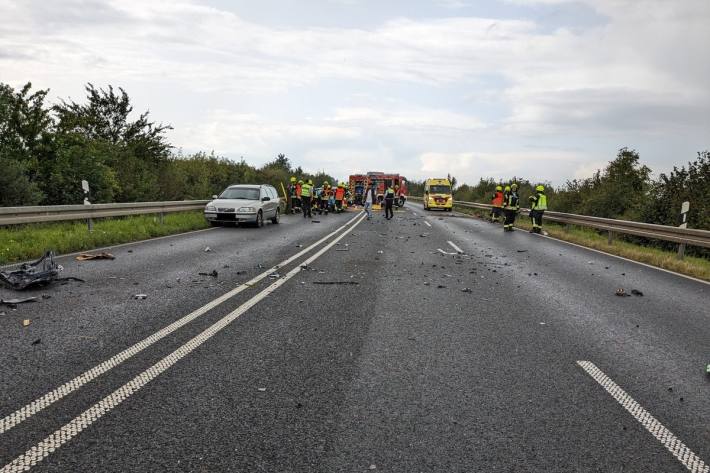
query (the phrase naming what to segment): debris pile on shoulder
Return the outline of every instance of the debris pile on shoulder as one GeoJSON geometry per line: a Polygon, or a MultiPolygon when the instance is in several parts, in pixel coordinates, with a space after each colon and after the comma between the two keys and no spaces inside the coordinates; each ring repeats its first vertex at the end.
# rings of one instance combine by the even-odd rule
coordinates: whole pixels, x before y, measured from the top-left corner
{"type": "Polygon", "coordinates": [[[12,271],[0,271],[0,281],[12,288],[16,290],[23,290],[35,286],[46,285],[57,279],[59,272],[64,269],[54,261],[54,252],[48,251],[38,260],[34,262],[22,264],[19,269],[12,271]]]}

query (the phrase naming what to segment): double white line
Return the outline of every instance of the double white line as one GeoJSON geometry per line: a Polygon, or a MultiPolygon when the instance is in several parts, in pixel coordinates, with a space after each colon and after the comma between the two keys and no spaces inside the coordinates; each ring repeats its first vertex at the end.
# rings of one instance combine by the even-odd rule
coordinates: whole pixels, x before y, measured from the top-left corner
{"type": "MultiPolygon", "coordinates": [[[[336,238],[298,266],[220,320],[94,405],[1,469],[0,473],[20,472],[28,470],[121,403],[178,361],[190,353],[300,272],[303,266],[310,264],[347,235],[344,231],[336,238]]],[[[352,224],[351,229],[356,227],[364,218],[364,214],[358,214],[341,227],[310,246],[240,286],[187,315],[156,333],[91,369],[20,409],[0,421],[0,434],[3,433],[104,373],[112,369],[181,327],[265,278],[276,270],[293,262],[352,224]]]]}

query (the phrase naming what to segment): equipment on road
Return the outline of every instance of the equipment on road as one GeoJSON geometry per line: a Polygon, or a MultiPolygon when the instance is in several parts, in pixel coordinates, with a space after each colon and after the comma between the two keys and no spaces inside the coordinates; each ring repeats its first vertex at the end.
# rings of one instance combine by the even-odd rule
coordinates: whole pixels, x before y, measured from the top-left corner
{"type": "Polygon", "coordinates": [[[423,204],[425,210],[438,209],[442,209],[446,211],[452,211],[453,205],[452,185],[448,178],[430,178],[425,181],[423,204]]]}

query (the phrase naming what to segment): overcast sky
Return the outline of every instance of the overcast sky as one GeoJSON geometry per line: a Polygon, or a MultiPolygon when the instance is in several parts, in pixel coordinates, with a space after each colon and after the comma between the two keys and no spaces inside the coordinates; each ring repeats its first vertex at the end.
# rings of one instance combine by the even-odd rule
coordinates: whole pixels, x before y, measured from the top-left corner
{"type": "Polygon", "coordinates": [[[413,178],[451,174],[466,182],[519,175],[560,184],[570,178],[587,176],[613,158],[621,146],[638,149],[644,162],[658,172],[693,159],[697,151],[710,148],[710,0],[294,0],[128,1],[68,0],[0,0],[0,81],[17,87],[30,80],[37,88],[51,88],[51,97],[83,98],[83,84],[123,86],[139,111],[149,109],[154,120],[173,124],[170,141],[186,153],[203,150],[261,165],[282,152],[309,171],[324,169],[342,178],[353,172],[375,170],[399,172],[413,178]]]}

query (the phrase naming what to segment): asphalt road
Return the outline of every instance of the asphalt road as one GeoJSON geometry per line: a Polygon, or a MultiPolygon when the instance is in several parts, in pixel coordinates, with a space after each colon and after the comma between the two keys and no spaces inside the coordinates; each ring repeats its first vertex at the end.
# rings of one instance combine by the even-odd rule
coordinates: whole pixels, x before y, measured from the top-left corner
{"type": "MultiPolygon", "coordinates": [[[[520,231],[505,235],[500,226],[455,214],[427,213],[412,205],[387,222],[379,213],[370,222],[355,212],[318,217],[318,224],[294,215],[262,229],[221,228],[114,248],[115,261],[76,262],[72,257],[61,258],[65,276],[78,276],[87,282],[66,282],[26,294],[51,297],[12,309],[0,308],[0,435],[0,472],[31,471],[161,472],[166,471],[428,472],[597,471],[603,472],[706,471],[710,453],[710,382],[703,369],[710,360],[710,285],[520,231]],[[617,288],[641,290],[643,296],[617,297],[617,288]],[[277,270],[269,269],[300,252],[305,253],[277,270]],[[198,275],[216,270],[217,277],[198,275]]],[[[0,298],[19,295],[0,288],[0,298]]]]}

